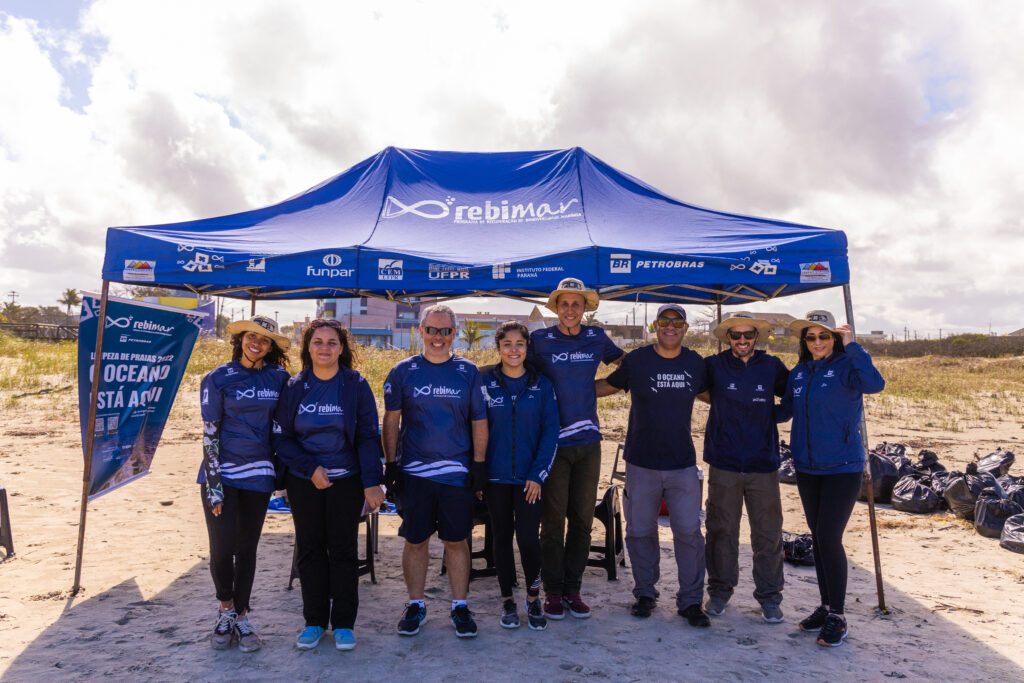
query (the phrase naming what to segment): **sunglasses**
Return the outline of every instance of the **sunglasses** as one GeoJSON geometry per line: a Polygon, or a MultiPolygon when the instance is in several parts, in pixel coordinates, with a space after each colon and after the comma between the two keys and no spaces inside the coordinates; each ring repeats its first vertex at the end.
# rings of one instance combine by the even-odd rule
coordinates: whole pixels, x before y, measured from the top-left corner
{"type": "Polygon", "coordinates": [[[429,336],[439,335],[445,337],[446,337],[454,333],[454,329],[450,327],[440,327],[427,326],[423,327],[423,331],[429,336]]]}
{"type": "Polygon", "coordinates": [[[330,319],[316,319],[309,324],[312,329],[317,329],[323,327],[329,327],[342,329],[343,327],[339,321],[330,319]]]}
{"type": "Polygon", "coordinates": [[[809,342],[822,341],[827,341],[831,339],[833,335],[826,333],[821,333],[817,335],[812,334],[808,334],[804,337],[805,341],[809,342]]]}
{"type": "Polygon", "coordinates": [[[678,318],[661,317],[656,319],[657,325],[660,327],[664,328],[670,325],[676,329],[682,329],[686,324],[685,320],[678,318]]]}
{"type": "Polygon", "coordinates": [[[749,340],[754,340],[757,336],[757,331],[745,331],[739,332],[730,330],[728,333],[729,338],[732,340],[738,340],[742,339],[749,340]]]}

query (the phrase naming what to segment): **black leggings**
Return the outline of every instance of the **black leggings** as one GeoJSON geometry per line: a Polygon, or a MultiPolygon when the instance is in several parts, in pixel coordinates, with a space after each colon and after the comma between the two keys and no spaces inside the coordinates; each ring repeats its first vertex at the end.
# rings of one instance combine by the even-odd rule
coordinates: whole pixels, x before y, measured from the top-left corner
{"type": "Polygon", "coordinates": [[[233,601],[235,610],[240,614],[248,610],[255,572],[257,549],[271,493],[239,489],[224,483],[223,488],[224,497],[220,516],[213,515],[200,485],[200,492],[210,543],[210,568],[216,591],[216,598],[222,602],[233,601]]]}
{"type": "Polygon", "coordinates": [[[843,534],[861,490],[863,474],[859,472],[827,475],[815,475],[797,472],[797,484],[807,523],[813,538],[815,567],[822,605],[827,605],[831,611],[843,615],[844,611],[848,572],[848,562],[842,542],[843,534]]]}
{"type": "Polygon", "coordinates": [[[489,482],[486,490],[485,498],[490,516],[493,539],[493,553],[502,597],[512,596],[516,573],[512,543],[514,531],[524,572],[528,596],[535,597],[539,594],[540,582],[541,554],[539,531],[543,503],[539,499],[531,504],[525,502],[524,484],[501,484],[489,482]]]}

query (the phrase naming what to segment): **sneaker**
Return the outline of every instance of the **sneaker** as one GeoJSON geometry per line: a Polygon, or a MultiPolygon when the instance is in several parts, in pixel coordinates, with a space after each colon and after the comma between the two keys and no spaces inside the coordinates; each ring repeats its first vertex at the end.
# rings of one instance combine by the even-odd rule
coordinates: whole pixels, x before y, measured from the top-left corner
{"type": "Polygon", "coordinates": [[[409,603],[406,608],[403,616],[398,625],[398,634],[401,635],[411,636],[417,634],[421,625],[426,619],[426,611],[425,606],[420,606],[415,603],[409,603]]]}
{"type": "Polygon", "coordinates": [[[775,603],[770,603],[766,602],[761,605],[762,615],[764,621],[768,623],[781,623],[783,620],[783,614],[779,605],[775,603]]]}
{"type": "Polygon", "coordinates": [[[653,598],[646,596],[640,596],[631,607],[630,610],[631,615],[640,618],[647,618],[651,616],[654,607],[656,603],[653,598]]]}
{"type": "Polygon", "coordinates": [[[709,596],[704,608],[708,615],[717,617],[723,614],[729,599],[718,596],[709,596]]]}
{"type": "Polygon", "coordinates": [[[352,629],[335,629],[333,632],[335,644],[337,650],[345,651],[354,649],[356,645],[356,639],[352,629]]]}
{"type": "Polygon", "coordinates": [[[324,628],[316,626],[306,626],[299,635],[296,641],[296,648],[303,650],[310,650],[314,648],[318,645],[321,638],[325,632],[324,628]]]}
{"type": "Polygon", "coordinates": [[[582,619],[590,617],[591,613],[590,608],[583,602],[579,593],[575,594],[566,594],[562,596],[562,602],[572,616],[582,619]]]}
{"type": "Polygon", "coordinates": [[[235,623],[238,617],[234,609],[225,610],[221,609],[219,612],[218,620],[214,630],[210,637],[211,645],[214,649],[221,650],[226,649],[232,645],[234,634],[234,629],[235,623]]]}
{"type": "Polygon", "coordinates": [[[460,605],[451,611],[451,619],[453,627],[455,628],[457,637],[462,638],[472,638],[477,636],[477,626],[467,605],[460,605]]]}
{"type": "Polygon", "coordinates": [[[804,619],[799,624],[800,630],[807,632],[819,632],[824,625],[829,612],[824,606],[818,606],[811,615],[804,619]]]}
{"type": "Polygon", "coordinates": [[[512,598],[504,600],[500,622],[502,627],[511,629],[520,627],[520,622],[515,602],[512,598]]]}
{"type": "Polygon", "coordinates": [[[545,630],[547,626],[547,620],[544,615],[544,612],[539,599],[526,602],[525,606],[528,618],[528,624],[530,629],[535,630],[545,630]]]}
{"type": "Polygon", "coordinates": [[[543,606],[543,612],[547,618],[554,620],[560,620],[564,619],[565,615],[561,594],[553,593],[547,593],[545,599],[543,606]]]}
{"type": "Polygon", "coordinates": [[[259,650],[262,645],[262,641],[253,624],[248,620],[247,615],[243,615],[235,621],[234,629],[237,637],[239,650],[243,652],[253,652],[259,650]]]}
{"type": "Polygon", "coordinates": [[[708,628],[711,624],[710,620],[702,609],[700,605],[695,603],[677,611],[679,615],[687,619],[690,626],[701,628],[708,628]]]}
{"type": "Polygon", "coordinates": [[[848,635],[848,628],[845,618],[841,615],[833,613],[829,613],[820,631],[817,641],[819,645],[831,647],[838,647],[848,635]]]}

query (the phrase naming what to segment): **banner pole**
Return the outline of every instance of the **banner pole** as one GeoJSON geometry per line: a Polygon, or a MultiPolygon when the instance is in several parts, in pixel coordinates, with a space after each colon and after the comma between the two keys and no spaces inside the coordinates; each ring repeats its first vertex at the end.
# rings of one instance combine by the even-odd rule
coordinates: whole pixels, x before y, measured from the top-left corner
{"type": "Polygon", "coordinates": [[[251,296],[251,304],[250,317],[254,317],[256,313],[256,295],[254,292],[251,296]]]}
{"type": "MultiPolygon", "coordinates": [[[[866,424],[866,417],[862,398],[861,403],[861,433],[865,455],[865,463],[864,480],[866,485],[870,527],[878,603],[878,608],[883,614],[887,613],[885,602],[876,519],[872,477],[870,467],[870,454],[866,424]]],[[[847,322],[855,332],[852,299],[849,284],[843,284],[843,290],[847,322]]]]}
{"type": "Polygon", "coordinates": [[[81,587],[80,581],[82,568],[87,506],[91,475],[91,466],[95,436],[95,425],[98,401],[98,393],[102,368],[102,350],[106,319],[106,312],[109,290],[109,280],[103,279],[97,326],[96,343],[95,347],[88,422],[85,429],[86,434],[82,490],[74,582],[71,593],[77,596],[81,587]]]}

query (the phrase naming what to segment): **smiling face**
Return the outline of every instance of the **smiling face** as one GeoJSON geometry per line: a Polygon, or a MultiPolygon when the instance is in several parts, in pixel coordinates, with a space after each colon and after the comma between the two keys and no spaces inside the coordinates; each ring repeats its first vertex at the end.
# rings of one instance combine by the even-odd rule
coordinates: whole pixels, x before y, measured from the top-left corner
{"type": "Polygon", "coordinates": [[[269,337],[252,331],[246,331],[243,336],[241,342],[244,357],[254,365],[259,363],[271,351],[272,341],[269,337]]]}
{"type": "Polygon", "coordinates": [[[682,316],[676,310],[666,310],[657,318],[655,326],[657,342],[664,350],[674,350],[680,347],[688,326],[682,316]],[[677,327],[681,321],[681,326],[677,327]]]}
{"type": "Polygon", "coordinates": [[[339,360],[342,350],[342,342],[338,333],[333,327],[323,326],[314,331],[309,342],[309,352],[314,369],[335,370],[339,367],[339,360]]]}
{"type": "Polygon", "coordinates": [[[570,293],[564,293],[558,296],[556,304],[556,310],[559,321],[559,325],[563,332],[567,332],[580,326],[585,311],[586,303],[585,298],[582,294],[570,293]]]}
{"type": "Polygon", "coordinates": [[[443,312],[432,312],[421,321],[420,332],[424,345],[424,355],[430,360],[447,359],[455,334],[455,325],[450,316],[443,312]],[[444,336],[441,331],[446,329],[449,333],[444,336]]]}
{"type": "Polygon", "coordinates": [[[831,355],[833,351],[835,341],[833,332],[830,331],[820,326],[811,326],[805,330],[804,337],[805,342],[813,360],[821,360],[831,355]]]}
{"type": "Polygon", "coordinates": [[[502,365],[507,369],[515,369],[521,367],[525,359],[527,351],[527,340],[516,330],[510,330],[506,334],[498,343],[498,350],[502,365]]]}
{"type": "Polygon", "coordinates": [[[757,338],[757,330],[753,326],[747,325],[738,325],[730,328],[727,334],[732,354],[736,357],[745,361],[753,355],[755,345],[757,338]]]}

